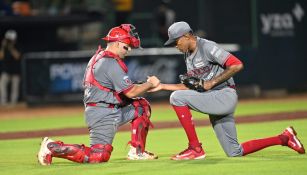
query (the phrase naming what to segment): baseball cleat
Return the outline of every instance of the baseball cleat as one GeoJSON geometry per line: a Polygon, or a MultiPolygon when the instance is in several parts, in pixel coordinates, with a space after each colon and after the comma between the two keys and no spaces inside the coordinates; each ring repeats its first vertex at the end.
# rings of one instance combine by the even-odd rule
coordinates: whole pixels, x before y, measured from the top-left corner
{"type": "Polygon", "coordinates": [[[127,156],[127,160],[151,160],[158,159],[158,156],[153,153],[149,152],[150,151],[145,151],[142,153],[137,153],[137,151],[135,147],[131,146],[130,147],[130,151],[129,151],[127,156]]]}
{"type": "Polygon", "coordinates": [[[297,133],[296,132],[292,126],[291,126],[287,128],[286,128],[282,134],[283,135],[288,136],[289,140],[288,139],[287,145],[288,147],[294,150],[300,154],[305,154],[305,150],[303,145],[297,137],[297,133]]]}
{"type": "Polygon", "coordinates": [[[196,160],[203,159],[207,156],[206,155],[202,147],[201,146],[195,147],[189,146],[188,148],[176,155],[171,157],[171,160],[196,160]]]}
{"type": "Polygon", "coordinates": [[[50,165],[52,161],[51,151],[47,148],[48,143],[53,142],[55,142],[47,137],[43,137],[45,138],[42,138],[40,149],[37,155],[38,161],[40,164],[46,166],[46,165],[50,165]]]}

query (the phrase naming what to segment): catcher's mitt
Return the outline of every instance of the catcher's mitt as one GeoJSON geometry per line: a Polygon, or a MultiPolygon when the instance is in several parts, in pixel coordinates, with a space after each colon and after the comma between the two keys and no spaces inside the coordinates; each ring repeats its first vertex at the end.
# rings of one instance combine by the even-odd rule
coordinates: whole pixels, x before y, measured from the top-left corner
{"type": "Polygon", "coordinates": [[[195,90],[199,92],[203,92],[206,90],[203,87],[203,80],[199,78],[191,76],[183,75],[179,75],[179,78],[182,84],[183,84],[190,89],[195,90]]]}

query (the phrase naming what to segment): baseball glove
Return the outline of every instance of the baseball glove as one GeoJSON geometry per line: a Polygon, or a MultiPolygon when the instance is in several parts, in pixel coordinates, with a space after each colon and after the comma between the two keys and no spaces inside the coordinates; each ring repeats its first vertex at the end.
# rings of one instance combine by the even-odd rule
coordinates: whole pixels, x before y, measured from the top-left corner
{"type": "Polygon", "coordinates": [[[206,90],[203,87],[203,82],[205,82],[201,79],[196,77],[184,75],[179,75],[179,78],[182,84],[183,84],[190,89],[195,90],[199,92],[203,92],[206,90]]]}

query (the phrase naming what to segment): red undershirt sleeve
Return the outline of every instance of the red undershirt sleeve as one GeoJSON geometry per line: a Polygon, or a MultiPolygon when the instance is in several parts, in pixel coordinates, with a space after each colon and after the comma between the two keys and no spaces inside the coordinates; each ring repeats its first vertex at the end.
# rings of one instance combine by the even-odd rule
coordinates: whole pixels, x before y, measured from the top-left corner
{"type": "Polygon", "coordinates": [[[224,65],[224,67],[228,67],[232,65],[238,65],[243,63],[238,59],[238,58],[231,54],[230,54],[228,58],[227,59],[227,60],[224,65]]]}

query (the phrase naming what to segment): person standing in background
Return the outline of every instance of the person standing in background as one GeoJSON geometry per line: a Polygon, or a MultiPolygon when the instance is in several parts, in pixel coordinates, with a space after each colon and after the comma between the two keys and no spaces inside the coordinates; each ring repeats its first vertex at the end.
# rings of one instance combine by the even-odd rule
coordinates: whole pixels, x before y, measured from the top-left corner
{"type": "Polygon", "coordinates": [[[133,7],[133,0],[112,0],[113,4],[114,4],[115,14],[115,25],[119,26],[119,25],[127,23],[129,23],[129,21],[128,21],[132,11],[133,7]]]}
{"type": "Polygon", "coordinates": [[[20,65],[21,55],[20,51],[16,48],[17,34],[18,33],[14,30],[7,30],[1,44],[0,55],[0,60],[2,60],[2,70],[0,78],[0,83],[1,101],[1,105],[7,105],[8,101],[8,86],[11,81],[10,100],[11,105],[15,105],[17,103],[19,95],[19,91],[20,81],[21,70],[20,65]]]}
{"type": "Polygon", "coordinates": [[[12,5],[13,14],[17,16],[32,16],[32,10],[31,5],[29,0],[17,0],[13,2],[12,5]]]}
{"type": "Polygon", "coordinates": [[[156,12],[156,21],[158,28],[158,32],[159,38],[163,41],[168,39],[168,27],[175,22],[176,16],[176,15],[175,11],[170,8],[170,0],[161,0],[161,2],[156,12]]]}

